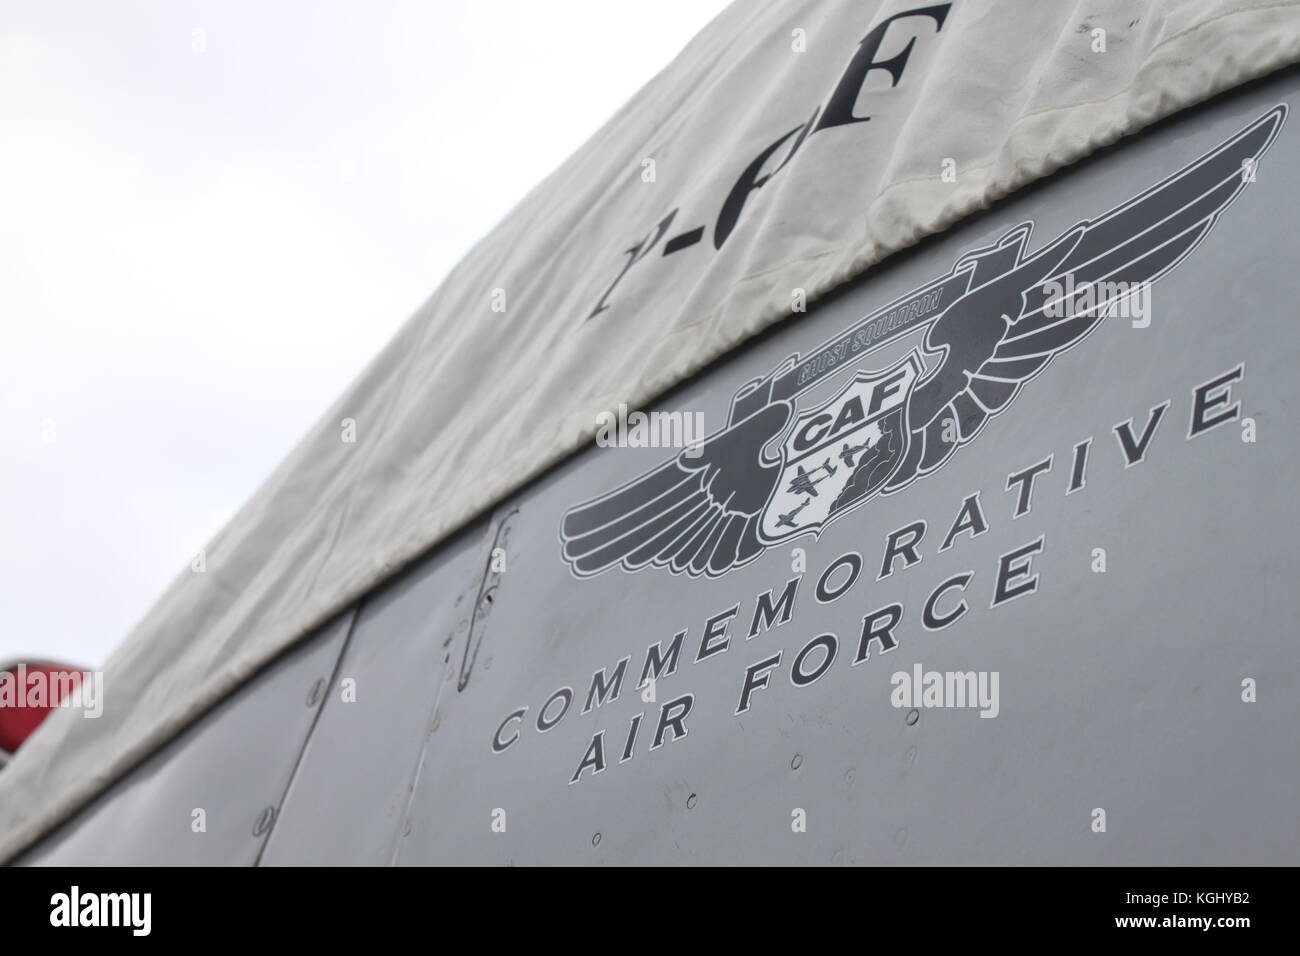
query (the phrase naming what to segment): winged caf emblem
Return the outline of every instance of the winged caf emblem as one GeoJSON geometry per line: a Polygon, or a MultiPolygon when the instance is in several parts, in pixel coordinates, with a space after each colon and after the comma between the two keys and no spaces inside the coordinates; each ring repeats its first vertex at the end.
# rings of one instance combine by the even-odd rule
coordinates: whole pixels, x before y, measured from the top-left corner
{"type": "Polygon", "coordinates": [[[562,555],[574,574],[586,578],[616,566],[631,572],[651,565],[678,574],[718,576],[753,560],[775,543],[819,528],[877,494],[892,494],[936,470],[981,432],[1053,358],[1081,342],[1132,289],[1158,280],[1191,253],[1247,184],[1287,116],[1284,103],[1163,181],[1093,220],[1080,222],[1031,255],[1024,254],[1034,223],[1021,223],[992,245],[963,255],[949,274],[875,312],[805,356],[793,355],[766,377],[749,382],[733,397],[728,426],[624,486],[568,510],[561,523],[562,555]],[[842,392],[812,411],[797,415],[796,397],[887,342],[925,327],[923,351],[935,364],[925,373],[919,350],[884,372],[858,373],[842,392]]]}

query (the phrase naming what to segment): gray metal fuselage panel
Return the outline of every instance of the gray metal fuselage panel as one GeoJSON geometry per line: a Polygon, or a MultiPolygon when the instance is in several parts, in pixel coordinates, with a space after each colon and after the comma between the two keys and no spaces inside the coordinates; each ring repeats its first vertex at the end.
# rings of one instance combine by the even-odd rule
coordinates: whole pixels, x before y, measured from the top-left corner
{"type": "MultiPolygon", "coordinates": [[[[1151,286],[1149,324],[1112,316],[1022,384],[1019,394],[938,469],[716,577],[617,567],[579,578],[560,555],[565,514],[673,459],[676,448],[591,447],[548,473],[361,602],[348,640],[332,625],[257,678],[29,853],[24,862],[254,863],[262,847],[249,830],[263,805],[280,807],[260,861],[272,864],[1294,864],[1300,861],[1296,768],[1300,765],[1300,662],[1292,584],[1300,565],[1292,471],[1300,455],[1295,403],[1300,196],[1294,168],[1300,137],[1292,116],[1245,189],[1183,262],[1151,286]],[[899,705],[896,690],[925,672],[997,674],[997,716],[983,720],[977,707],[899,705]],[[1208,411],[1239,414],[1196,431],[1197,389],[1222,378],[1228,399],[1208,411]],[[798,577],[790,619],[750,632],[762,594],[774,601],[798,577]],[[898,625],[859,661],[864,617],[900,604],[898,625]],[[924,522],[915,564],[899,557],[881,574],[890,534],[924,522]],[[649,648],[665,650],[685,630],[675,670],[639,688],[649,648]],[[335,672],[317,721],[301,700],[318,673],[335,672]],[[1016,474],[1046,461],[1023,510],[1016,474]],[[191,807],[209,807],[207,836],[189,834],[191,807]],[[943,543],[975,498],[981,520],[943,543]],[[927,602],[936,615],[962,614],[940,629],[922,623],[927,602]],[[1021,575],[1007,570],[1006,557],[1029,546],[1021,575]],[[998,602],[998,585],[1036,587],[998,602]],[[1086,481],[1079,487],[1076,457],[1086,442],[1086,481]]],[[[1033,222],[1030,253],[1163,180],[1300,90],[1293,70],[1180,115],[886,262],[848,288],[669,394],[655,410],[702,414],[709,433],[725,426],[736,390],[849,329],[870,313],[949,272],[969,251],[993,245],[1018,223],[1033,222]]],[[[889,369],[923,344],[923,324],[857,358],[798,399],[796,415],[834,398],[855,373],[889,369]]]]}

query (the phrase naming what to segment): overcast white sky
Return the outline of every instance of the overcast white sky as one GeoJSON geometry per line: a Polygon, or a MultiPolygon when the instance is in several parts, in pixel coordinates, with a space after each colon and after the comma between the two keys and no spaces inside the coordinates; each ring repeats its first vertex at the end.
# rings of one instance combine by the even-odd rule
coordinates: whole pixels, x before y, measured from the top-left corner
{"type": "Polygon", "coordinates": [[[471,245],[671,58],[726,4],[720,0],[422,0],[151,0],[0,2],[0,626],[0,660],[37,656],[96,666],[471,245]]]}

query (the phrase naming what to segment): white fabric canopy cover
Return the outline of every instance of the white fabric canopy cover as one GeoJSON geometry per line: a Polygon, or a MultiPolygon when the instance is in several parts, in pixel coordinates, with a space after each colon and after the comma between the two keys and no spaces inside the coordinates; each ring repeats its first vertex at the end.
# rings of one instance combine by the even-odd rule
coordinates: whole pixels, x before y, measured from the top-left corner
{"type": "MultiPolygon", "coordinates": [[[[87,721],[71,710],[56,711],[0,776],[0,859],[10,857],[77,809],[286,648],[457,529],[592,438],[601,411],[646,402],[789,313],[795,288],[812,301],[881,260],[1067,164],[1176,111],[1300,59],[1300,0],[799,0],[741,0],[728,8],[473,249],[206,549],[206,574],[183,571],[106,664],[104,715],[87,721]],[[343,419],[355,421],[356,442],[341,441],[343,419]]],[[[636,43],[632,18],[627,35],[608,42],[636,43]]]]}

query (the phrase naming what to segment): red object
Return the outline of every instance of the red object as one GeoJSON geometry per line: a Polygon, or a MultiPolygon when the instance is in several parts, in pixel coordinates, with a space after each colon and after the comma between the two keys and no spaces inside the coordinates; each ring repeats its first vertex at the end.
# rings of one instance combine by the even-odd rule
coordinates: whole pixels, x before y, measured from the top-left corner
{"type": "Polygon", "coordinates": [[[49,713],[70,690],[78,685],[82,677],[82,671],[65,665],[42,663],[9,664],[0,669],[0,749],[13,753],[39,726],[49,713]]]}

